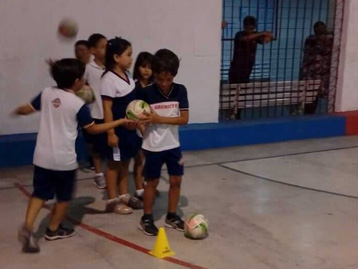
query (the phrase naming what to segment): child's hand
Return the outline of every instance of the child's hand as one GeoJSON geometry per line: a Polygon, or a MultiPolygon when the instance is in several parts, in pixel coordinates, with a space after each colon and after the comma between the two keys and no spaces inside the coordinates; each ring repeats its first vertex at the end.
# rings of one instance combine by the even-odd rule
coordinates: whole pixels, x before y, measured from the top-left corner
{"type": "Polygon", "coordinates": [[[125,121],[124,126],[129,130],[136,130],[136,129],[138,125],[138,121],[128,120],[130,119],[125,119],[125,121]]]}
{"type": "Polygon", "coordinates": [[[144,123],[140,121],[139,123],[138,121],[138,124],[137,128],[140,132],[142,135],[143,136],[148,125],[149,125],[148,123],[144,123]]]}
{"type": "Polygon", "coordinates": [[[131,120],[127,118],[123,118],[122,120],[122,124],[124,125],[128,125],[137,124],[137,122],[133,120],[131,120]]]}
{"type": "Polygon", "coordinates": [[[156,123],[160,123],[160,118],[161,118],[157,113],[156,115],[155,111],[151,111],[153,112],[151,113],[144,112],[142,117],[141,118],[141,122],[145,124],[156,123]]]}
{"type": "Polygon", "coordinates": [[[115,134],[110,134],[112,135],[108,135],[108,145],[113,148],[116,147],[118,147],[119,139],[115,134]]]}

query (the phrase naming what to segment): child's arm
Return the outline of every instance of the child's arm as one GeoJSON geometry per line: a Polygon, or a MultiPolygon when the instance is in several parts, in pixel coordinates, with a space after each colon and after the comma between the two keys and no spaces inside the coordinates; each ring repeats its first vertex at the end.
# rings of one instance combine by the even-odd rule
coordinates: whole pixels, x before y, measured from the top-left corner
{"type": "Polygon", "coordinates": [[[122,125],[130,123],[133,122],[127,119],[121,119],[101,124],[95,124],[91,116],[89,108],[85,105],[83,105],[80,109],[77,114],[77,120],[80,126],[89,133],[92,134],[96,134],[103,133],[116,127],[120,125],[122,125]]]}
{"type": "Polygon", "coordinates": [[[33,113],[37,111],[36,110],[30,103],[26,103],[28,104],[25,104],[15,109],[13,113],[17,115],[28,115],[33,113]]]}
{"type": "Polygon", "coordinates": [[[101,124],[95,124],[93,123],[89,125],[83,127],[88,133],[92,134],[96,134],[103,133],[116,127],[130,123],[132,123],[133,122],[127,119],[120,119],[118,120],[101,124]]]}
{"type": "Polygon", "coordinates": [[[13,114],[18,115],[28,115],[40,110],[41,108],[41,93],[40,93],[30,102],[19,107],[14,110],[13,114]]]}
{"type": "MultiPolygon", "coordinates": [[[[113,101],[110,99],[103,99],[104,117],[104,122],[107,123],[112,122],[113,120],[113,116],[112,109],[113,101]]],[[[119,140],[115,133],[114,129],[112,128],[108,130],[107,129],[108,141],[108,145],[111,147],[117,147],[119,142],[119,140]]]]}
{"type": "Polygon", "coordinates": [[[178,117],[164,117],[160,116],[154,112],[150,113],[144,113],[145,117],[144,117],[140,120],[145,123],[157,123],[161,124],[180,125],[185,125],[188,123],[189,117],[189,111],[187,110],[181,110],[180,112],[180,116],[178,117]]]}

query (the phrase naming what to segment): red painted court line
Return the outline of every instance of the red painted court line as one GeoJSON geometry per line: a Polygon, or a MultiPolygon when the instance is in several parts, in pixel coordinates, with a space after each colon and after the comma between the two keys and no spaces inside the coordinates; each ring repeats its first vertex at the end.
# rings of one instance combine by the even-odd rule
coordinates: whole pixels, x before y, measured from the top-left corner
{"type": "MultiPolygon", "coordinates": [[[[143,253],[152,257],[149,253],[150,250],[130,242],[113,235],[101,230],[78,221],[69,217],[65,217],[71,222],[79,226],[84,229],[97,235],[112,241],[120,244],[124,246],[135,250],[143,253]]],[[[187,268],[194,269],[207,269],[207,268],[195,265],[175,258],[169,257],[162,259],[174,264],[182,266],[187,268]]],[[[25,187],[18,183],[13,184],[25,195],[28,197],[32,196],[31,195],[25,187]]],[[[44,208],[51,210],[51,207],[47,205],[44,205],[44,208]]]]}

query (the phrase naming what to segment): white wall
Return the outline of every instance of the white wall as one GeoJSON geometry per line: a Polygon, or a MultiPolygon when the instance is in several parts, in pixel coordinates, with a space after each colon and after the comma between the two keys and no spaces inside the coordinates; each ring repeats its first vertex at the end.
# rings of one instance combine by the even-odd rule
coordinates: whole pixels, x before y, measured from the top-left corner
{"type": "Polygon", "coordinates": [[[356,15],[358,12],[358,0],[345,0],[345,7],[342,40],[340,60],[338,82],[336,98],[336,111],[339,112],[358,110],[358,26],[358,18],[356,15]]]}
{"type": "Polygon", "coordinates": [[[89,35],[95,32],[99,32],[110,38],[116,36],[121,36],[132,42],[135,56],[141,51],[145,50],[153,52],[160,48],[168,48],[176,52],[181,59],[181,66],[176,81],[187,86],[189,94],[190,107],[190,122],[217,122],[218,116],[220,71],[221,1],[217,0],[76,0],[69,1],[62,0],[0,0],[0,120],[0,135],[6,134],[36,132],[38,128],[38,115],[18,119],[14,119],[9,116],[10,111],[16,106],[27,101],[47,86],[54,84],[48,73],[48,68],[44,60],[50,57],[56,59],[73,56],[73,47],[74,41],[64,42],[58,39],[56,33],[58,22],[64,17],[75,17],[79,24],[79,31],[77,39],[87,39],[89,35]]]}

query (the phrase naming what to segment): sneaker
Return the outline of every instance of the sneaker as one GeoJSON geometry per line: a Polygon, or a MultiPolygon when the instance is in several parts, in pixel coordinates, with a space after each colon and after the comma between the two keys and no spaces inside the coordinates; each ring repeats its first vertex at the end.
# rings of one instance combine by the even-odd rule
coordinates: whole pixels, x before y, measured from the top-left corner
{"type": "Polygon", "coordinates": [[[141,196],[136,193],[134,195],[135,198],[141,200],[139,201],[143,201],[143,196],[141,196]]]}
{"type": "Polygon", "coordinates": [[[106,187],[106,180],[104,176],[102,175],[98,175],[96,176],[95,176],[94,180],[94,184],[97,188],[101,189],[105,189],[106,187]]]}
{"type": "Polygon", "coordinates": [[[175,229],[179,231],[184,231],[184,221],[179,217],[181,216],[175,215],[175,217],[168,219],[170,218],[166,217],[165,224],[165,226],[171,228],[175,229]]]}
{"type": "Polygon", "coordinates": [[[53,231],[48,228],[46,229],[45,238],[47,240],[51,241],[59,239],[63,239],[71,237],[75,235],[76,233],[74,229],[72,228],[67,228],[60,225],[58,229],[55,231],[53,231]]]}
{"type": "Polygon", "coordinates": [[[142,196],[140,199],[139,197],[137,198],[135,194],[134,196],[130,196],[129,200],[127,205],[133,209],[135,210],[142,209],[143,209],[143,200],[142,196]]]}
{"type": "Polygon", "coordinates": [[[22,251],[26,253],[36,253],[40,252],[40,249],[38,243],[38,239],[34,238],[34,237],[33,233],[24,226],[22,226],[19,231],[18,234],[18,239],[22,244],[22,251]]]}
{"type": "Polygon", "coordinates": [[[139,223],[138,229],[142,231],[143,231],[144,234],[151,236],[156,236],[158,233],[158,229],[154,224],[154,223],[153,219],[145,219],[141,218],[140,225],[139,223]]]}
{"type": "Polygon", "coordinates": [[[106,211],[108,212],[112,212],[117,214],[124,215],[131,214],[133,211],[133,209],[129,207],[122,202],[119,201],[119,200],[115,200],[106,204],[106,211]]]}

